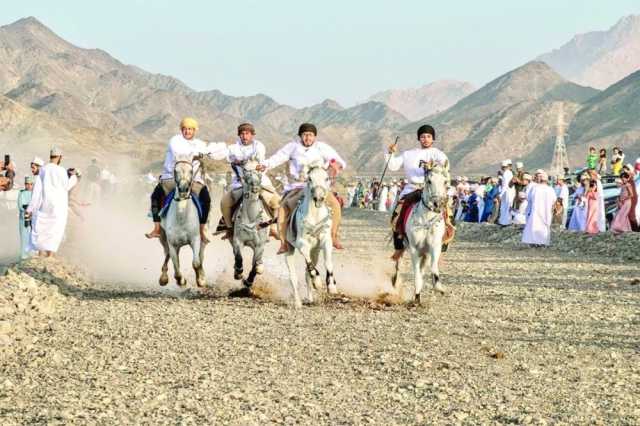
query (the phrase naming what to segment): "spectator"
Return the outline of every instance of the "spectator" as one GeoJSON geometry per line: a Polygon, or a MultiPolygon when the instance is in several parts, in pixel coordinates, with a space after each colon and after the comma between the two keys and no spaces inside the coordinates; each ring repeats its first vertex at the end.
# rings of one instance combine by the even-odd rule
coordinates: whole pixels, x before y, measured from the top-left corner
{"type": "Polygon", "coordinates": [[[597,184],[595,180],[591,180],[585,196],[587,201],[587,209],[586,232],[590,234],[596,234],[600,232],[598,225],[599,212],[600,208],[600,204],[599,199],[600,195],[597,189],[597,184]]]}
{"type": "Polygon", "coordinates": [[[544,171],[537,175],[538,184],[533,186],[527,198],[528,204],[526,224],[524,230],[522,239],[522,243],[538,246],[542,245],[547,247],[550,243],[553,206],[556,200],[555,191],[548,184],[548,176],[544,171]]]}
{"type": "Polygon", "coordinates": [[[57,251],[64,235],[68,216],[68,192],[77,184],[77,178],[74,173],[69,178],[68,171],[61,166],[62,151],[54,147],[50,153],[50,162],[40,170],[39,177],[36,181],[33,190],[32,199],[27,209],[27,216],[32,218],[31,246],[41,254],[49,258],[57,251]]]}
{"type": "Polygon", "coordinates": [[[637,204],[637,195],[634,184],[629,173],[623,172],[620,176],[620,194],[617,203],[618,210],[611,224],[611,229],[613,233],[618,234],[632,231],[633,229],[637,229],[637,225],[635,215],[635,208],[637,204]]]}
{"type": "Polygon", "coordinates": [[[599,152],[598,167],[598,173],[602,176],[606,175],[607,167],[607,153],[606,149],[602,148],[599,152]]]}
{"type": "Polygon", "coordinates": [[[20,259],[24,260],[29,257],[31,252],[29,243],[31,234],[31,220],[26,218],[25,217],[26,210],[30,203],[32,198],[32,193],[34,180],[33,176],[25,176],[25,187],[19,193],[17,203],[19,214],[19,221],[18,223],[20,239],[20,259]]]}
{"type": "Polygon", "coordinates": [[[622,170],[623,165],[624,161],[624,154],[620,148],[616,147],[613,148],[612,163],[611,161],[612,167],[612,174],[616,176],[619,176],[622,170]]]}
{"type": "Polygon", "coordinates": [[[592,146],[590,147],[589,148],[589,152],[587,156],[586,163],[586,165],[587,169],[591,170],[595,170],[598,162],[598,156],[596,153],[596,148],[592,146]]]}

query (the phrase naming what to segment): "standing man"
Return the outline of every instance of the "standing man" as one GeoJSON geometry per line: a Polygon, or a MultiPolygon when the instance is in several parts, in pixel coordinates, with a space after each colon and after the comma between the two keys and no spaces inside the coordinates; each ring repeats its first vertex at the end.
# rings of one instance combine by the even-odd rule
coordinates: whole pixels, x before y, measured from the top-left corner
{"type": "Polygon", "coordinates": [[[557,197],[554,189],[548,185],[548,175],[544,172],[538,174],[539,184],[535,185],[530,191],[528,197],[527,219],[522,239],[523,243],[536,246],[541,245],[546,246],[550,245],[551,228],[553,216],[553,208],[557,197]]]}
{"type": "MultiPolygon", "coordinates": [[[[266,150],[263,143],[255,139],[255,129],[253,125],[249,123],[244,123],[238,126],[238,137],[235,143],[228,146],[227,161],[231,164],[232,172],[232,182],[230,188],[222,197],[220,204],[224,225],[223,229],[227,231],[227,239],[231,236],[233,226],[232,222],[234,205],[240,200],[243,191],[242,176],[244,172],[244,168],[247,161],[252,160],[260,163],[264,162],[266,155],[266,150]]],[[[280,198],[268,176],[263,173],[261,184],[262,190],[260,196],[267,207],[267,213],[274,219],[279,208],[280,198]]],[[[271,236],[277,237],[277,233],[272,225],[270,229],[271,236]]]]}
{"type": "Polygon", "coordinates": [[[21,246],[20,255],[20,259],[23,260],[27,259],[31,250],[29,249],[30,245],[29,245],[31,233],[31,219],[25,219],[26,211],[31,201],[32,197],[33,184],[34,180],[33,176],[25,176],[25,188],[19,191],[17,202],[17,206],[19,211],[19,220],[18,224],[21,246]]]}
{"type": "MultiPolygon", "coordinates": [[[[417,131],[417,139],[420,145],[419,147],[406,151],[399,155],[395,155],[397,145],[391,145],[386,156],[389,170],[396,171],[403,167],[407,182],[399,195],[399,200],[394,209],[391,218],[395,253],[391,256],[393,260],[400,260],[404,251],[404,231],[401,218],[403,212],[421,199],[421,189],[424,183],[424,169],[421,164],[430,162],[439,164],[448,170],[449,164],[447,156],[438,148],[432,147],[436,137],[435,129],[430,125],[421,125],[417,131]]],[[[452,237],[452,225],[450,224],[449,211],[445,216],[446,231],[444,244],[448,243],[452,237]]]]}
{"type": "Polygon", "coordinates": [[[30,165],[30,168],[33,176],[38,176],[40,169],[44,166],[44,162],[41,158],[36,156],[32,161],[30,165]]]}
{"type": "Polygon", "coordinates": [[[62,158],[62,151],[55,147],[50,150],[50,163],[41,168],[33,189],[32,199],[27,209],[26,218],[32,219],[31,246],[43,256],[50,257],[57,252],[64,236],[68,215],[68,193],[77,183],[78,179],[74,170],[70,168],[70,177],[67,170],[60,165],[62,158]]]}
{"type": "MultiPolygon", "coordinates": [[[[198,129],[198,122],[194,119],[189,117],[183,119],[180,124],[180,134],[173,136],[169,143],[164,162],[162,175],[151,196],[151,210],[155,228],[144,236],[150,239],[160,237],[160,214],[165,198],[175,187],[174,170],[177,157],[187,157],[192,158],[198,155],[210,154],[216,159],[223,159],[228,153],[226,143],[212,143],[208,144],[194,137],[198,129]]],[[[200,229],[201,239],[203,243],[209,242],[206,230],[206,225],[210,209],[211,201],[208,189],[205,184],[200,173],[193,180],[192,191],[198,198],[202,207],[202,216],[200,220],[200,229]]],[[[195,160],[193,163],[194,171],[199,168],[199,161],[195,160]]]]}
{"type": "Polygon", "coordinates": [[[511,160],[504,160],[502,163],[502,171],[500,191],[500,215],[498,221],[499,225],[506,226],[511,224],[511,208],[515,195],[515,190],[512,186],[513,175],[512,168],[512,164],[511,160]]]}
{"type": "MultiPolygon", "coordinates": [[[[277,254],[282,254],[288,252],[288,244],[286,240],[286,231],[291,213],[303,195],[303,190],[307,183],[300,179],[304,166],[319,161],[329,164],[329,176],[333,179],[347,164],[332,147],[326,143],[317,140],[317,127],[310,123],[303,123],[299,128],[297,138],[284,146],[262,164],[257,170],[263,171],[277,167],[289,161],[289,172],[291,179],[285,187],[285,192],[280,203],[278,215],[279,235],[282,242],[277,254]]],[[[334,249],[344,249],[338,238],[339,227],[341,219],[341,206],[331,190],[327,197],[327,202],[331,211],[332,221],[332,227],[331,231],[334,249]]]]}
{"type": "Polygon", "coordinates": [[[97,159],[92,159],[91,164],[87,167],[86,174],[88,182],[87,191],[87,198],[89,203],[95,203],[100,197],[101,190],[100,181],[101,175],[101,171],[97,163],[97,159]]]}

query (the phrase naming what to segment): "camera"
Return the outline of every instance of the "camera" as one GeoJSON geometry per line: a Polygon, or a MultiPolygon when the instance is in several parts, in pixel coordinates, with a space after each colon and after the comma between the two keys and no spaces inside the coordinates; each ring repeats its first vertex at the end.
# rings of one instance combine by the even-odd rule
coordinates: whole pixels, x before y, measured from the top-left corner
{"type": "Polygon", "coordinates": [[[32,221],[31,216],[29,213],[25,212],[29,205],[27,204],[22,205],[22,206],[25,211],[24,226],[26,228],[30,228],[32,225],[32,221]]]}

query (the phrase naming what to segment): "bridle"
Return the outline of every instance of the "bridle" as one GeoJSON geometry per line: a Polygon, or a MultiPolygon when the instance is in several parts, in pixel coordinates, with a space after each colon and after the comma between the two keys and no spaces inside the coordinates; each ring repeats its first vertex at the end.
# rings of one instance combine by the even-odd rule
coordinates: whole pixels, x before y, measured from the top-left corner
{"type": "Polygon", "coordinates": [[[174,196],[174,200],[179,201],[183,201],[191,198],[191,188],[196,175],[201,169],[201,167],[193,171],[193,161],[181,160],[177,160],[174,165],[174,180],[176,183],[176,188],[174,196]],[[189,190],[186,193],[186,195],[182,195],[178,188],[178,184],[176,172],[176,166],[179,164],[189,164],[192,168],[192,173],[191,178],[188,186],[189,190]]]}
{"type": "Polygon", "coordinates": [[[429,211],[437,213],[442,213],[443,209],[446,208],[447,196],[441,196],[437,197],[431,195],[431,176],[434,166],[433,162],[427,162],[420,160],[419,167],[423,168],[425,175],[425,181],[423,190],[428,197],[421,197],[421,202],[424,207],[429,211]],[[425,203],[425,198],[428,200],[425,203]]]}

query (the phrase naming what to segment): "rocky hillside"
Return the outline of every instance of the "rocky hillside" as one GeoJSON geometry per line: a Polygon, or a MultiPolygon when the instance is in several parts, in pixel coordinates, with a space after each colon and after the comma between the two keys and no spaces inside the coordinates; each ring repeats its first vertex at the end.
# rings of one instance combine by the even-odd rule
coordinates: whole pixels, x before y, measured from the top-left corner
{"type": "Polygon", "coordinates": [[[606,31],[597,31],[575,36],[573,39],[558,49],[540,56],[538,60],[546,62],[566,78],[579,84],[604,89],[627,76],[640,68],[640,15],[631,15],[621,19],[616,25],[606,31]]]}
{"type": "MultiPolygon", "coordinates": [[[[582,103],[597,94],[597,90],[568,82],[543,62],[531,62],[497,78],[442,113],[436,114],[405,127],[406,132],[414,131],[420,123],[427,121],[439,128],[438,144],[449,154],[454,170],[462,172],[486,172],[495,170],[503,159],[508,158],[525,160],[529,167],[548,167],[552,155],[557,118],[562,111],[565,121],[569,122],[582,103]]],[[[406,139],[408,145],[414,144],[415,136],[406,139]]]]}
{"type": "Polygon", "coordinates": [[[462,82],[450,80],[441,80],[416,88],[386,90],[373,95],[367,100],[382,102],[394,110],[399,112],[411,120],[415,120],[447,109],[466,96],[472,93],[476,89],[473,85],[467,82],[462,82]]]}
{"type": "MultiPolygon", "coordinates": [[[[615,145],[621,146],[630,154],[636,155],[640,154],[640,107],[640,71],[637,71],[586,102],[583,107],[576,115],[570,127],[570,135],[576,136],[568,141],[569,152],[582,153],[586,145],[604,146],[611,147],[615,145]]],[[[632,161],[635,157],[631,155],[628,161],[632,161]]]]}
{"type": "MultiPolygon", "coordinates": [[[[0,144],[20,144],[40,154],[52,143],[57,143],[73,152],[83,151],[91,154],[112,153],[121,142],[129,144],[118,151],[139,157],[148,149],[159,151],[169,137],[175,133],[180,118],[189,115],[197,117],[201,125],[200,136],[207,140],[233,140],[236,126],[241,122],[250,121],[256,124],[260,138],[274,149],[290,140],[303,120],[318,123],[322,138],[329,139],[349,160],[365,134],[383,128],[397,128],[407,124],[408,120],[382,103],[370,102],[346,109],[329,100],[307,108],[298,109],[283,105],[263,94],[246,97],[232,97],[217,91],[196,92],[175,78],[146,72],[134,66],[123,64],[102,50],[78,48],[62,39],[35,18],[27,18],[0,28],[0,93],[4,94],[0,101],[9,108],[0,112],[0,127],[13,132],[3,132],[0,144]],[[46,142],[36,147],[32,144],[42,136],[46,142]]],[[[148,163],[143,161],[139,167],[146,167],[148,163]]]]}

